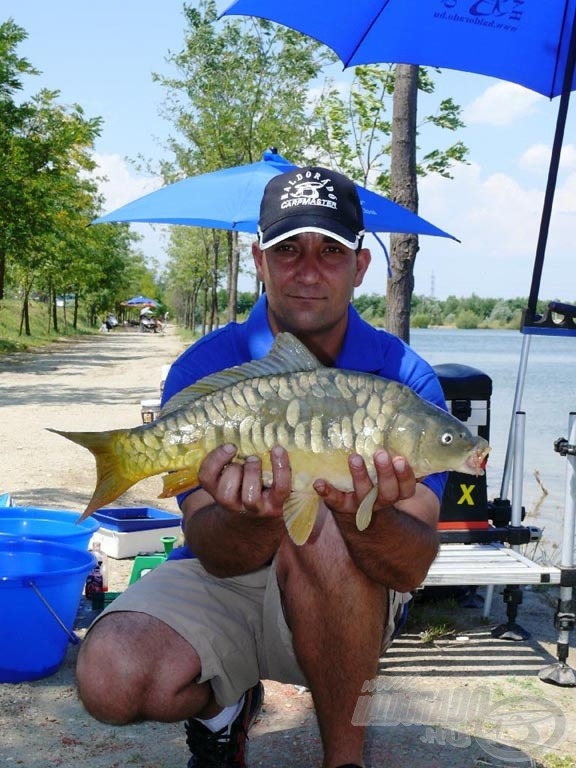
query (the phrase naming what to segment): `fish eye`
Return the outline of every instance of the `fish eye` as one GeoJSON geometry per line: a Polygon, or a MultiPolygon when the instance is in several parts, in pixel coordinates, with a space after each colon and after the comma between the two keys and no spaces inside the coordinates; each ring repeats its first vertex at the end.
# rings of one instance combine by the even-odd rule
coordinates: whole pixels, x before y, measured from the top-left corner
{"type": "Polygon", "coordinates": [[[453,434],[449,432],[447,432],[442,434],[440,438],[440,442],[442,445],[447,446],[451,445],[454,439],[453,434]]]}

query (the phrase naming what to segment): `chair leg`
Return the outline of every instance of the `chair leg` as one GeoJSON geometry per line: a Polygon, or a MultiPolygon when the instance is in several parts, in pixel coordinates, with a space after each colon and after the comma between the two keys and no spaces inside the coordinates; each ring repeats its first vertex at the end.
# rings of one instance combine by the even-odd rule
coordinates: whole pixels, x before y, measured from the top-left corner
{"type": "Polygon", "coordinates": [[[507,604],[507,612],[508,622],[500,625],[492,630],[492,637],[509,640],[518,641],[525,641],[530,637],[530,633],[516,623],[518,606],[522,603],[523,597],[521,588],[517,585],[509,585],[504,588],[503,595],[504,602],[507,604]]]}

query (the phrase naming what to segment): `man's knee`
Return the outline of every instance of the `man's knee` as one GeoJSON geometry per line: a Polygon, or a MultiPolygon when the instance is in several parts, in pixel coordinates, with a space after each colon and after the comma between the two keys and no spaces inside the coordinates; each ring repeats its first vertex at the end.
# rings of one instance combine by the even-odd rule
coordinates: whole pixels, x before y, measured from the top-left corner
{"type": "MultiPolygon", "coordinates": [[[[79,695],[88,712],[97,719],[114,724],[124,724],[147,719],[183,719],[174,707],[201,672],[200,660],[194,648],[172,628],[157,618],[136,612],[115,612],[105,616],[90,630],[80,650],[77,666],[77,676],[79,695]]],[[[204,692],[200,696],[202,705],[208,693],[204,692]]]]}
{"type": "Polygon", "coordinates": [[[88,712],[97,719],[114,724],[124,724],[139,719],[138,702],[142,701],[144,692],[151,684],[150,678],[155,667],[149,663],[146,642],[150,622],[157,621],[142,614],[118,612],[104,616],[89,632],[83,642],[78,657],[76,673],[79,695],[88,712]]]}

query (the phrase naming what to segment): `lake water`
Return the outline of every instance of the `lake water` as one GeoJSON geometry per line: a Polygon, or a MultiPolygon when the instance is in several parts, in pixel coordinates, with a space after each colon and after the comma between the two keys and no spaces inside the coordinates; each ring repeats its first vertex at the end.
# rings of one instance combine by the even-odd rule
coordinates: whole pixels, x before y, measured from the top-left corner
{"type": "MultiPolygon", "coordinates": [[[[576,411],[576,339],[572,337],[546,336],[532,336],[521,407],[526,414],[526,440],[525,444],[523,504],[527,514],[526,521],[543,529],[543,544],[549,555],[560,544],[564,509],[567,459],[554,451],[554,441],[560,437],[568,437],[569,411],[576,411]]],[[[492,378],[490,434],[491,451],[487,469],[488,499],[499,497],[505,460],[523,337],[519,331],[435,329],[413,329],[411,333],[411,346],[433,365],[445,363],[458,363],[474,367],[492,378]]],[[[511,497],[511,485],[507,497],[511,497]]]]}

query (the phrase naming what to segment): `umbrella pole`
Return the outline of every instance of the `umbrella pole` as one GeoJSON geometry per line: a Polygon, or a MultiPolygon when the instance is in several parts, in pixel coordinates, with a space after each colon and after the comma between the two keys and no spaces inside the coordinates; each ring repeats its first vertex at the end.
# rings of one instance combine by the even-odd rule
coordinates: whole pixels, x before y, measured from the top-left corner
{"type": "Polygon", "coordinates": [[[560,439],[555,442],[555,450],[567,458],[566,485],[566,494],[560,569],[561,570],[560,591],[555,618],[555,626],[558,630],[557,649],[557,657],[558,661],[542,669],[539,673],[539,678],[544,682],[571,687],[576,686],[576,670],[567,664],[570,646],[570,634],[576,626],[575,605],[573,599],[573,589],[576,582],[576,573],[574,553],[574,540],[576,528],[576,497],[574,491],[574,484],[576,480],[576,413],[571,412],[569,416],[568,431],[568,440],[560,439]]]}
{"type": "Polygon", "coordinates": [[[564,78],[558,113],[547,182],[533,271],[527,310],[523,321],[523,325],[533,325],[536,315],[536,310],[544,261],[555,192],[568,109],[576,64],[576,19],[573,17],[571,34],[564,78]]]}
{"type": "MultiPolygon", "coordinates": [[[[521,409],[525,380],[530,348],[531,336],[526,334],[523,335],[521,353],[517,377],[516,386],[511,419],[503,473],[501,484],[499,501],[507,500],[512,470],[513,457],[517,443],[515,427],[516,423],[516,415],[521,409]]],[[[524,447],[524,440],[522,440],[522,450],[524,447]]]]}

